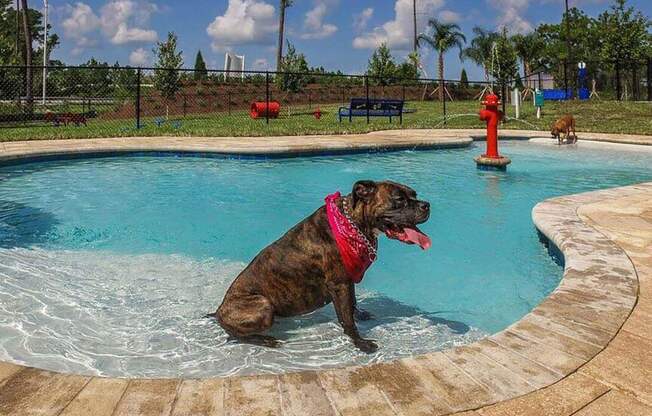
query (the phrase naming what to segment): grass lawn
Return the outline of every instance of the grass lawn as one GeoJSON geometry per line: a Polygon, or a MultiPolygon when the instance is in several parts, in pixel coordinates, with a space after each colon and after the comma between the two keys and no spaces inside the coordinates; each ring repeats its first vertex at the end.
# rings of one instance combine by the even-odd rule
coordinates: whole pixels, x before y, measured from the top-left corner
{"type": "MultiPolygon", "coordinates": [[[[179,123],[166,122],[159,128],[154,121],[155,117],[143,118],[144,127],[136,130],[134,119],[112,120],[88,119],[88,126],[55,127],[44,123],[10,127],[0,125],[0,141],[77,138],[168,135],[185,136],[280,136],[287,135],[360,133],[379,130],[406,128],[484,128],[484,123],[480,122],[477,115],[481,105],[476,101],[447,102],[447,121],[444,125],[442,104],[438,102],[408,102],[406,107],[417,111],[405,115],[401,126],[396,119],[391,125],[387,118],[372,118],[368,125],[364,117],[354,119],[353,124],[345,120],[340,124],[337,119],[338,104],[321,105],[322,117],[319,121],[311,114],[315,107],[292,108],[295,115],[288,115],[287,108],[282,108],[281,117],[266,124],[264,120],[252,120],[247,112],[219,113],[169,117],[179,123]]],[[[548,131],[553,121],[563,114],[572,113],[577,119],[578,131],[592,132],[641,134],[652,135],[652,102],[591,101],[587,102],[546,103],[541,121],[536,119],[535,110],[531,102],[524,103],[521,113],[521,121],[510,120],[502,128],[548,131]]],[[[514,117],[514,108],[507,106],[508,117],[514,117]]]]}

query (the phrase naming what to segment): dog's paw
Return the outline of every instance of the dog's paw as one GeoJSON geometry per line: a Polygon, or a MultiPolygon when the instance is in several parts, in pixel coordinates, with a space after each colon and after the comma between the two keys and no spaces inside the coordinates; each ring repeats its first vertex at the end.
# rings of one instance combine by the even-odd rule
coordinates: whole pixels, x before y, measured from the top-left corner
{"type": "Polygon", "coordinates": [[[354,341],[355,346],[363,352],[370,354],[376,352],[378,348],[377,344],[372,340],[362,339],[363,338],[359,338],[355,340],[354,341]]]}
{"type": "Polygon", "coordinates": [[[354,312],[354,316],[357,321],[366,321],[374,319],[374,315],[367,311],[359,309],[356,308],[354,312]]]}
{"type": "Polygon", "coordinates": [[[282,346],[282,342],[277,339],[271,337],[265,340],[260,344],[268,348],[279,348],[282,346]]]}

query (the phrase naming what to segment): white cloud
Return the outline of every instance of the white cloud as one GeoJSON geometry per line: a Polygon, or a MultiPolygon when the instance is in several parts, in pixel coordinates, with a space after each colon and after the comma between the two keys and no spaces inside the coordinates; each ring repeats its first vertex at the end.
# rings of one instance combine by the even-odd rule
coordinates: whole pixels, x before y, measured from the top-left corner
{"type": "Polygon", "coordinates": [[[264,58],[259,58],[254,61],[253,66],[254,70],[266,70],[270,68],[270,66],[268,60],[264,58]]]}
{"type": "Polygon", "coordinates": [[[111,42],[118,45],[135,42],[155,42],[158,38],[157,32],[153,30],[148,30],[137,28],[130,28],[125,24],[118,25],[118,29],[115,33],[111,38],[111,42]]]}
{"type": "Polygon", "coordinates": [[[102,30],[109,39],[111,43],[119,45],[127,43],[138,42],[152,42],[156,41],[158,37],[156,31],[147,29],[141,27],[147,25],[152,14],[159,10],[155,4],[142,0],[110,0],[101,8],[101,16],[102,30]]]}
{"type": "Polygon", "coordinates": [[[130,65],[135,66],[146,66],[150,63],[150,59],[151,55],[148,51],[141,47],[131,52],[129,56],[129,61],[130,65]]]}
{"type": "Polygon", "coordinates": [[[93,11],[91,7],[84,3],[78,2],[73,6],[69,4],[66,8],[66,12],[68,16],[62,23],[64,32],[64,36],[70,39],[74,42],[75,46],[73,50],[73,54],[79,54],[85,48],[94,46],[97,42],[92,33],[96,31],[100,24],[100,19],[93,11]]]}
{"type": "Polygon", "coordinates": [[[334,34],[338,29],[338,27],[332,24],[324,22],[324,19],[329,9],[335,7],[337,2],[333,0],[315,0],[315,6],[306,13],[303,26],[305,31],[300,37],[303,39],[324,39],[334,34]]]}
{"type": "MultiPolygon", "coordinates": [[[[375,49],[383,43],[386,43],[390,48],[402,50],[406,50],[412,45],[413,31],[413,0],[396,0],[394,8],[395,12],[394,19],[374,28],[370,31],[362,34],[354,38],[353,43],[354,48],[363,49],[375,49]]],[[[444,5],[444,0],[422,0],[418,3],[417,18],[417,23],[419,30],[424,29],[428,16],[432,16],[444,5]]]]}
{"type": "Polygon", "coordinates": [[[439,18],[442,22],[449,23],[457,23],[461,21],[461,17],[459,13],[449,10],[442,10],[439,14],[439,18]]]}
{"type": "Polygon", "coordinates": [[[358,14],[354,15],[354,20],[353,25],[355,32],[360,32],[366,29],[369,21],[373,16],[374,12],[373,8],[369,7],[364,9],[363,11],[358,14]]]}
{"type": "Polygon", "coordinates": [[[500,14],[497,19],[498,26],[507,28],[510,32],[521,33],[531,32],[533,29],[533,25],[523,15],[527,10],[529,6],[529,0],[487,0],[491,6],[500,12],[500,14]]]}
{"type": "Polygon", "coordinates": [[[216,17],[206,30],[207,34],[212,38],[212,48],[217,51],[221,51],[236,45],[249,44],[269,44],[273,43],[278,24],[276,20],[276,8],[262,0],[229,0],[227,8],[224,14],[216,17]]]}
{"type": "Polygon", "coordinates": [[[97,46],[102,36],[112,44],[119,45],[130,43],[155,42],[158,37],[156,31],[147,28],[151,15],[159,10],[156,4],[143,0],[109,0],[101,8],[98,15],[88,4],[81,2],[66,6],[65,11],[67,17],[63,20],[64,36],[73,41],[75,46],[72,53],[79,53],[88,47],[97,46]]]}

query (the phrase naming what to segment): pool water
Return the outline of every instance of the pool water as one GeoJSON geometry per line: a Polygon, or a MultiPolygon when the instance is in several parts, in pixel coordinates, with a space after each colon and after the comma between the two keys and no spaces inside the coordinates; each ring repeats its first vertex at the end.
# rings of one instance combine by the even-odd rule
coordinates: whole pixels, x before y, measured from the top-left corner
{"type": "Polygon", "coordinates": [[[506,173],[477,171],[472,158],[483,150],[480,145],[466,149],[275,159],[236,159],[144,155],[41,162],[0,168],[0,359],[59,371],[126,377],[192,377],[291,371],[381,361],[472,342],[507,327],[532,309],[557,286],[563,272],[539,240],[530,216],[534,204],[549,197],[652,180],[652,152],[634,147],[604,147],[582,143],[578,148],[522,142],[507,142],[500,149],[514,160],[506,173]],[[302,317],[279,320],[272,333],[284,342],[279,350],[234,343],[206,313],[215,311],[230,283],[258,251],[323,204],[324,196],[338,190],[347,192],[357,179],[389,179],[408,184],[432,204],[431,220],[420,228],[433,238],[430,252],[381,238],[378,260],[358,287],[359,304],[377,318],[359,325],[363,336],[378,340],[379,352],[368,356],[356,350],[338,327],[332,305],[302,317]]]}

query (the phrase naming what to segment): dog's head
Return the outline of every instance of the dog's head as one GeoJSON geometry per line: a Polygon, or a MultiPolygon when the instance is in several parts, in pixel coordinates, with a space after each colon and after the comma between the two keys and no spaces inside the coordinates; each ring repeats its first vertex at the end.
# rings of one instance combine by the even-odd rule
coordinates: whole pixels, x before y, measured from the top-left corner
{"type": "Polygon", "coordinates": [[[388,181],[378,182],[364,180],[356,183],[352,189],[353,210],[361,209],[366,225],[377,233],[383,233],[389,238],[401,241],[407,244],[417,244],[425,250],[431,246],[431,240],[418,229],[417,225],[426,222],[430,215],[430,205],[427,201],[417,200],[417,193],[409,187],[398,183],[388,181]]]}
{"type": "Polygon", "coordinates": [[[561,133],[561,129],[555,124],[552,128],[551,130],[551,134],[553,138],[559,137],[561,133]]]}

